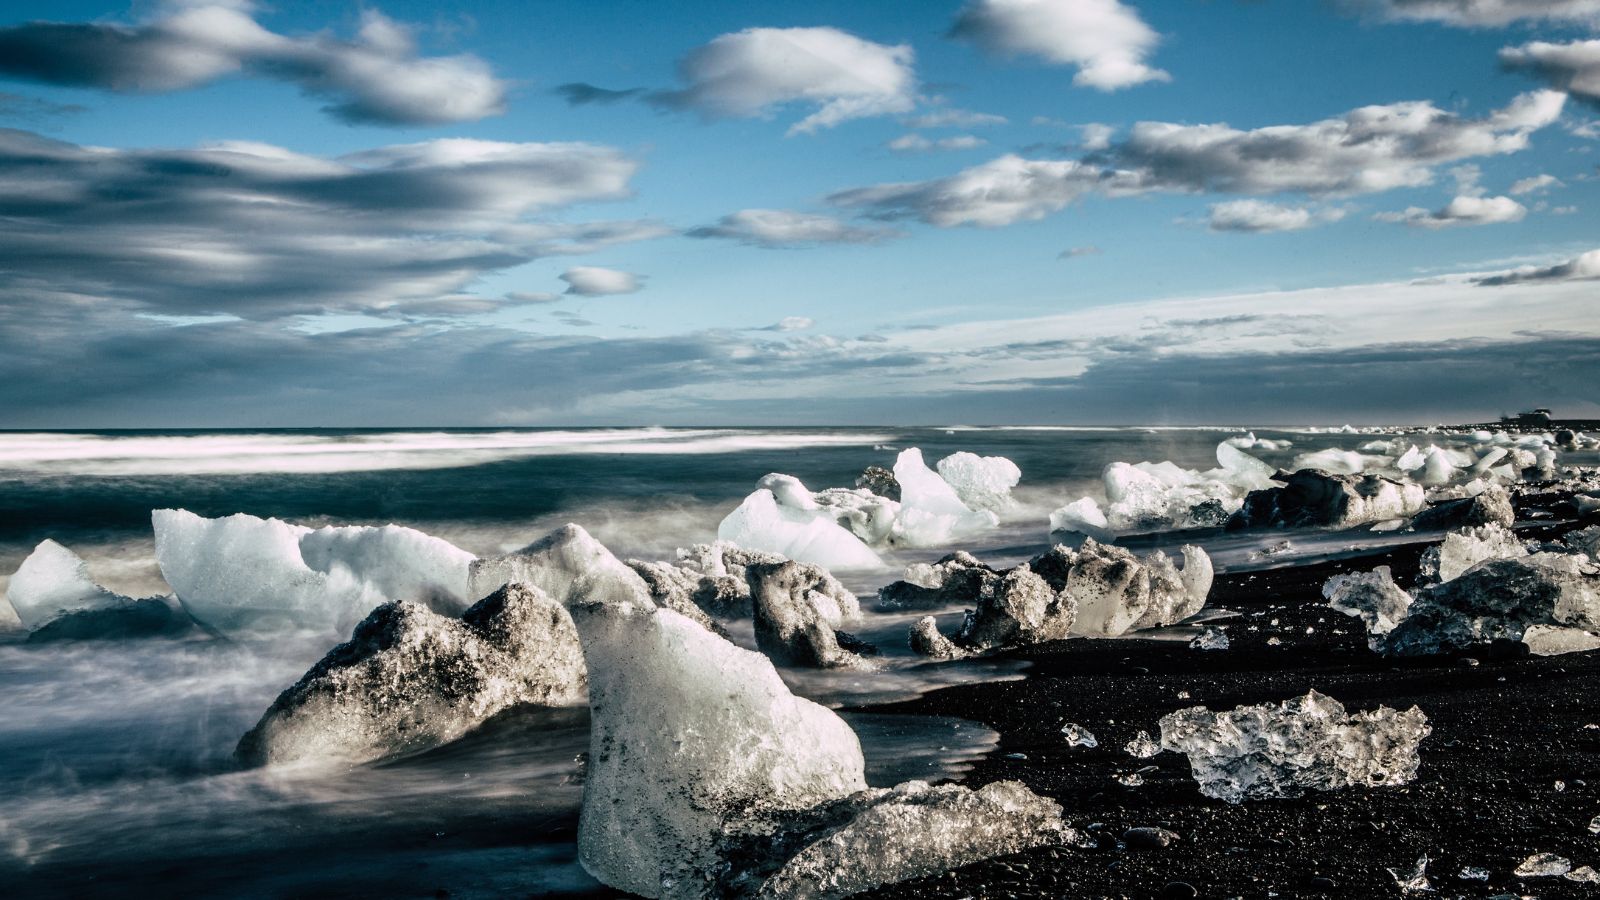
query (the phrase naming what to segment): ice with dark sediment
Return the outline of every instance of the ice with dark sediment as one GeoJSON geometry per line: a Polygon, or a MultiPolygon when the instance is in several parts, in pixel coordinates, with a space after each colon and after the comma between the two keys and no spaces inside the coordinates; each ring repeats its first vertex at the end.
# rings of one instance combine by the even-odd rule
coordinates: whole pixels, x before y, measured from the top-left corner
{"type": "Polygon", "coordinates": [[[1210,560],[1202,549],[1185,545],[1180,552],[1185,563],[1181,569],[1161,550],[1141,559],[1128,550],[1089,539],[1077,550],[1061,545],[1003,573],[989,568],[969,555],[951,555],[922,576],[940,579],[937,589],[900,581],[883,589],[880,596],[888,606],[904,606],[915,600],[963,601],[974,604],[956,635],[943,636],[930,616],[916,622],[909,638],[915,652],[937,658],[950,658],[1000,648],[1061,639],[1070,635],[1113,636],[1181,621],[1197,613],[1204,606],[1214,576],[1210,560]]]}
{"type": "Polygon", "coordinates": [[[47,538],[25,559],[8,582],[6,598],[32,641],[133,637],[171,633],[191,627],[186,616],[171,607],[166,598],[132,598],[109,591],[93,580],[84,561],[67,547],[47,538]]]}
{"type": "Polygon", "coordinates": [[[1411,517],[1425,506],[1425,491],[1420,485],[1374,474],[1343,474],[1314,469],[1301,469],[1292,473],[1279,473],[1271,478],[1277,485],[1251,491],[1227,523],[1229,529],[1322,527],[1345,527],[1411,517]]]}
{"type": "Polygon", "coordinates": [[[414,601],[446,615],[458,615],[469,605],[468,567],[475,557],[443,540],[398,525],[313,528],[241,514],[211,520],[182,509],[163,509],[152,512],[157,558],[162,574],[187,612],[206,628],[229,637],[265,637],[299,631],[345,635],[375,607],[387,601],[414,601]]]}
{"type": "MultiPolygon", "coordinates": [[[[781,564],[790,561],[780,554],[742,548],[727,540],[678,549],[676,562],[648,562],[630,560],[626,563],[645,580],[653,597],[661,604],[677,609],[683,597],[715,618],[730,619],[749,618],[752,614],[752,593],[747,571],[750,566],[781,564]]],[[[812,565],[809,570],[812,576],[807,595],[825,621],[836,628],[860,618],[860,607],[858,599],[824,568],[812,565]]]]}
{"type": "Polygon", "coordinates": [[[1351,787],[1382,787],[1409,783],[1420,765],[1419,744],[1432,732],[1426,716],[1417,706],[1403,712],[1386,707],[1351,714],[1336,700],[1314,690],[1276,705],[1242,706],[1227,712],[1213,712],[1200,705],[1172,713],[1160,719],[1161,748],[1186,755],[1202,794],[1234,804],[1249,800],[1298,797],[1309,791],[1328,791],[1351,787]]]}
{"type": "MultiPolygon", "coordinates": [[[[744,569],[753,601],[754,632],[759,650],[780,664],[812,668],[863,668],[869,665],[863,654],[870,649],[851,635],[837,630],[846,618],[832,592],[842,589],[827,571],[814,565],[792,561],[752,563],[744,569]]],[[[859,618],[859,609],[851,609],[851,619],[859,618]]]]}
{"type": "Polygon", "coordinates": [[[1594,649],[1600,637],[1600,563],[1585,549],[1583,533],[1563,544],[1535,552],[1506,528],[1492,525],[1455,531],[1423,557],[1422,584],[1409,593],[1395,582],[1387,566],[1371,572],[1336,576],[1323,587],[1331,608],[1361,618],[1367,630],[1369,647],[1379,654],[1394,656],[1423,656],[1457,651],[1499,640],[1520,641],[1544,655],[1594,649]]]}
{"type": "MultiPolygon", "coordinates": [[[[475,560],[470,565],[470,591],[483,597],[508,583],[519,582],[536,587],[557,602],[569,607],[595,596],[652,596],[652,589],[634,568],[618,559],[602,544],[579,525],[568,523],[520,550],[507,554],[475,560]]],[[[689,596],[667,590],[658,597],[659,603],[708,628],[712,620],[689,596]]]]}
{"type": "Polygon", "coordinates": [[[791,693],[766,657],[734,645],[671,610],[657,608],[643,591],[593,595],[572,608],[591,676],[591,750],[579,830],[579,859],[587,870],[609,886],[651,898],[705,898],[735,896],[835,897],[1061,838],[1060,808],[1017,785],[981,792],[907,784],[891,792],[867,791],[859,740],[836,713],[791,693]],[[871,865],[853,857],[858,848],[871,848],[871,865]]]}
{"type": "Polygon", "coordinates": [[[1466,497],[1442,500],[1417,513],[1410,524],[1418,531],[1493,525],[1509,527],[1515,523],[1515,514],[1509,492],[1500,484],[1473,482],[1472,486],[1480,486],[1476,491],[1469,489],[1466,497]]]}
{"type": "Polygon", "coordinates": [[[411,602],[390,602],[377,608],[357,626],[349,641],[339,645],[275,700],[255,727],[240,740],[236,755],[249,765],[350,765],[410,755],[455,740],[502,710],[519,705],[560,706],[582,701],[586,690],[586,673],[577,634],[566,608],[535,587],[513,582],[502,587],[455,619],[411,602]]]}

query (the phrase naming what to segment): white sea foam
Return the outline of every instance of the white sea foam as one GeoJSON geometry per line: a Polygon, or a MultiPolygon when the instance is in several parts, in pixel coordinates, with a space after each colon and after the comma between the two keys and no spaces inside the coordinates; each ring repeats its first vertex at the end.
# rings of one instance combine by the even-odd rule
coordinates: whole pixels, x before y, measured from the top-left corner
{"type": "Polygon", "coordinates": [[[279,473],[296,474],[446,468],[541,456],[598,454],[691,455],[828,446],[868,446],[893,439],[886,434],[813,431],[748,431],[732,429],[636,429],[466,432],[391,432],[331,435],[276,433],[120,436],[39,432],[0,434],[0,471],[39,475],[213,475],[279,473]]]}

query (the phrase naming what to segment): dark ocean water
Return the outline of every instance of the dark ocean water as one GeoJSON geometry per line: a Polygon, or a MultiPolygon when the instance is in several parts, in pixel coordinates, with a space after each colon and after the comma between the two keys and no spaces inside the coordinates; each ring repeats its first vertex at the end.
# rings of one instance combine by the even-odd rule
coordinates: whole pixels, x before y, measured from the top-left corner
{"type": "MultiPolygon", "coordinates": [[[[0,648],[0,895],[304,896],[311,895],[431,896],[440,888],[459,896],[583,892],[597,887],[576,865],[572,840],[581,789],[575,757],[586,747],[587,713],[581,709],[513,711],[457,744],[393,764],[329,773],[239,771],[231,759],[232,747],[282,688],[292,683],[327,648],[250,648],[199,638],[34,646],[12,638],[0,648]]],[[[674,548],[714,539],[717,524],[769,471],[797,475],[813,489],[852,485],[865,465],[891,465],[900,448],[920,447],[929,463],[958,450],[1009,457],[1021,467],[1020,506],[994,533],[964,547],[1003,563],[1048,544],[1048,511],[1099,488],[1099,473],[1109,461],[1169,460],[1196,470],[1216,466],[1215,446],[1237,430],[925,429],[905,429],[186,432],[39,434],[0,433],[0,580],[7,577],[40,539],[54,538],[80,554],[103,585],[136,597],[167,592],[154,561],[149,515],[154,508],[183,507],[208,517],[242,512],[307,524],[403,524],[437,535],[479,555],[515,550],[567,520],[582,524],[623,558],[670,559],[674,548]]],[[[950,776],[993,744],[993,733],[967,722],[852,714],[876,784],[950,776]]],[[[898,664],[887,673],[787,673],[795,691],[836,706],[912,694],[950,681],[1017,676],[1016,666],[910,666],[905,649],[890,649],[898,664]]],[[[1373,435],[1256,432],[1295,442],[1294,450],[1251,452],[1278,466],[1303,449],[1355,448],[1373,435]]],[[[866,636],[897,645],[909,619],[886,616],[868,620],[866,636]]],[[[1212,547],[1222,565],[1239,564],[1258,543],[1218,537],[1212,547]]],[[[890,570],[852,575],[849,585],[863,595],[898,576],[890,570]]],[[[892,565],[935,558],[953,547],[889,555],[892,565]]]]}

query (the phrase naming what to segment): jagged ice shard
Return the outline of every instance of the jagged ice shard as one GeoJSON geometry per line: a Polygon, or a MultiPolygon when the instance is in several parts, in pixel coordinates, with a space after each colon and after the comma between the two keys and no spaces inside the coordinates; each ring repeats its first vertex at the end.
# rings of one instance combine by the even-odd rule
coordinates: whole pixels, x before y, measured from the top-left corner
{"type": "Polygon", "coordinates": [[[113,609],[132,603],[131,599],[106,590],[92,580],[83,560],[69,549],[53,540],[48,539],[41,542],[12,575],[7,588],[7,598],[25,629],[33,631],[64,614],[82,611],[113,609]]]}
{"type": "Polygon", "coordinates": [[[179,508],[152,511],[157,559],[163,575],[184,608],[202,625],[228,637],[262,637],[291,632],[346,634],[375,607],[387,601],[414,601],[449,616],[461,613],[469,603],[468,566],[475,557],[445,541],[399,525],[312,528],[241,514],[211,520],[179,508]]]}
{"type": "Polygon", "coordinates": [[[1425,715],[1417,706],[1403,712],[1386,707],[1350,715],[1338,701],[1314,690],[1277,705],[1241,706],[1230,712],[1214,713],[1202,706],[1179,710],[1160,719],[1161,749],[1186,754],[1202,794],[1234,804],[1253,799],[1298,797],[1309,791],[1326,791],[1355,786],[1376,787],[1406,784],[1416,776],[1419,744],[1432,732],[1425,715]]]}

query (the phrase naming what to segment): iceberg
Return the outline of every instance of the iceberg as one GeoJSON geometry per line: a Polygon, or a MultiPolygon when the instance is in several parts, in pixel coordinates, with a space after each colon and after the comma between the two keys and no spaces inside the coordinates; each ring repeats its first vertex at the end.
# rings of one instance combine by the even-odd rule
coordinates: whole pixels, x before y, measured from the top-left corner
{"type": "Polygon", "coordinates": [[[962,503],[974,510],[985,510],[998,514],[1006,513],[1016,506],[1010,492],[1021,480],[1021,470],[1015,463],[1005,457],[995,456],[982,457],[968,452],[957,452],[939,460],[936,466],[939,476],[950,485],[962,503]]]}
{"type": "Polygon", "coordinates": [[[812,563],[832,569],[869,569],[882,567],[882,560],[860,537],[838,524],[834,518],[815,503],[808,507],[781,505],[772,490],[762,488],[751,494],[718,525],[717,539],[749,548],[779,554],[789,559],[812,563]]]}
{"type": "Polygon", "coordinates": [[[650,898],[793,897],[833,898],[1061,838],[1066,832],[1058,806],[1011,782],[974,791],[909,782],[891,791],[867,790],[859,739],[836,713],[790,693],[767,657],[738,647],[670,610],[598,600],[575,605],[573,612],[591,678],[591,750],[579,828],[579,859],[584,868],[608,886],[650,898]]]}
{"type": "Polygon", "coordinates": [[[586,686],[584,663],[576,631],[567,610],[537,589],[521,584],[508,584],[470,608],[459,619],[443,616],[415,602],[390,602],[377,608],[357,626],[349,641],[334,648],[298,682],[283,692],[239,743],[235,755],[250,765],[350,765],[410,755],[455,740],[502,710],[517,705],[564,705],[582,701],[586,686]]]}
{"type": "Polygon", "coordinates": [[[1338,701],[1315,690],[1277,705],[1241,706],[1230,712],[1214,713],[1201,705],[1172,713],[1160,719],[1161,749],[1186,754],[1201,794],[1233,804],[1253,799],[1298,797],[1309,791],[1329,791],[1353,786],[1376,787],[1401,785],[1412,781],[1419,765],[1418,746],[1432,732],[1425,715],[1417,706],[1403,712],[1386,707],[1350,715],[1338,701]]]}
{"type": "Polygon", "coordinates": [[[375,607],[387,601],[413,601],[446,615],[457,615],[469,605],[468,568],[474,556],[442,540],[399,525],[311,528],[240,514],[211,520],[182,509],[161,509],[152,512],[157,560],[164,577],[187,612],[204,627],[228,637],[260,637],[294,631],[346,634],[375,607]]]}
{"type": "Polygon", "coordinates": [[[898,455],[894,468],[894,475],[901,488],[901,507],[894,525],[894,544],[911,547],[943,546],[994,527],[1000,522],[996,513],[986,509],[972,509],[964,503],[953,486],[925,465],[920,448],[908,448],[898,455]]]}
{"type": "Polygon", "coordinates": [[[55,619],[68,613],[112,610],[128,606],[134,599],[108,591],[93,581],[83,560],[66,547],[47,538],[39,544],[12,575],[7,588],[7,598],[25,630],[35,631],[55,619]]]}

